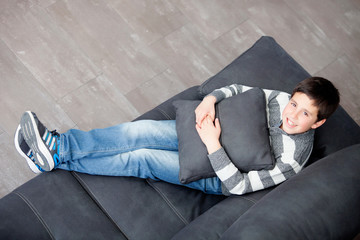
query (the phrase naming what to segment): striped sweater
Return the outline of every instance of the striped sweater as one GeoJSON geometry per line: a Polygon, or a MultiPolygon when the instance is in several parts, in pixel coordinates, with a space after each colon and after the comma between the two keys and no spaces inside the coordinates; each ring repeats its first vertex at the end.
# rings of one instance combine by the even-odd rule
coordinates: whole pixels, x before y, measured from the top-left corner
{"type": "MultiPolygon", "coordinates": [[[[247,173],[242,173],[231,161],[223,148],[209,155],[210,162],[216,174],[222,182],[222,192],[226,195],[235,194],[239,195],[264,189],[278,184],[288,179],[300,171],[304,166],[311,153],[314,139],[314,129],[301,134],[290,135],[283,131],[280,127],[282,123],[282,113],[290,98],[288,93],[272,90],[263,89],[266,99],[266,107],[268,122],[270,143],[275,159],[275,167],[270,170],[251,171],[247,173]]],[[[229,86],[218,89],[209,94],[215,97],[218,103],[224,99],[246,91],[252,88],[242,85],[233,84],[229,86]]]]}

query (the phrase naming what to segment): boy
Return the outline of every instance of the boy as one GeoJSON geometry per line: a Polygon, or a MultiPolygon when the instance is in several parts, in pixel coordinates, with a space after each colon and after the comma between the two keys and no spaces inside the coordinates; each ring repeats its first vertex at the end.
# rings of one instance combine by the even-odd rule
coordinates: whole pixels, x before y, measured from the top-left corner
{"type": "MultiPolygon", "coordinates": [[[[275,166],[272,170],[251,171],[247,173],[240,172],[231,161],[220,144],[219,139],[221,128],[219,120],[214,118],[215,114],[214,104],[224,99],[246,91],[252,88],[236,84],[216,90],[204,98],[195,111],[196,117],[196,128],[201,139],[207,148],[209,159],[217,177],[198,180],[185,185],[191,188],[197,189],[210,194],[242,194],[255,191],[279,184],[294,175],[302,169],[311,153],[314,135],[314,129],[320,127],[339,105],[339,92],[330,81],[319,77],[313,77],[300,82],[295,88],[291,96],[283,92],[264,89],[267,106],[267,113],[271,145],[276,162],[275,166]]],[[[174,120],[159,121],[147,120],[125,123],[105,129],[95,129],[88,132],[72,129],[61,135],[54,131],[50,132],[38,119],[34,113],[25,111],[15,135],[15,144],[18,151],[26,160],[33,172],[50,171],[56,168],[98,175],[121,176],[130,176],[142,178],[150,178],[175,184],[182,185],[178,179],[179,169],[178,142],[174,120]]]]}

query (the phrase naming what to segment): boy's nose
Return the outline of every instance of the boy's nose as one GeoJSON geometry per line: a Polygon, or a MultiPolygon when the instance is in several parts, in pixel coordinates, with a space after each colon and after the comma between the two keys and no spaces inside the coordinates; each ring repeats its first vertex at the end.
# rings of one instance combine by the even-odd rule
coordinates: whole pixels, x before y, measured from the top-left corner
{"type": "Polygon", "coordinates": [[[297,111],[293,111],[292,113],[291,111],[290,117],[293,119],[297,119],[298,115],[298,112],[297,111]]]}

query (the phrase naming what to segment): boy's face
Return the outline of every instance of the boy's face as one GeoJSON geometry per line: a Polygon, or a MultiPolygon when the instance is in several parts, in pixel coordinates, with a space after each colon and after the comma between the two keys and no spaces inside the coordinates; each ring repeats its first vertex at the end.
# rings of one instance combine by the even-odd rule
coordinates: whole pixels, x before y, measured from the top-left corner
{"type": "Polygon", "coordinates": [[[296,134],[303,133],[311,129],[314,129],[322,125],[325,121],[325,119],[321,120],[322,121],[317,121],[318,108],[313,105],[313,101],[305,94],[300,92],[296,92],[293,96],[289,101],[289,102],[285,108],[282,113],[282,119],[283,123],[282,123],[281,127],[286,133],[291,134],[296,134]]]}

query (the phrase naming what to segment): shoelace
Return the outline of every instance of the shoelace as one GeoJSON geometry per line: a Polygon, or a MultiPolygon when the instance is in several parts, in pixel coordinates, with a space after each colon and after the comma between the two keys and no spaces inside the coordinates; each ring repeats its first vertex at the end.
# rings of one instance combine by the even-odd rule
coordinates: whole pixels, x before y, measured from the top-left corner
{"type": "Polygon", "coordinates": [[[58,137],[60,137],[60,135],[57,131],[56,129],[52,131],[50,131],[51,136],[52,135],[58,137]]]}
{"type": "Polygon", "coordinates": [[[46,143],[46,145],[48,145],[50,150],[55,150],[56,148],[57,141],[59,140],[60,135],[56,130],[50,131],[46,129],[46,131],[43,137],[43,139],[46,143]]]}

